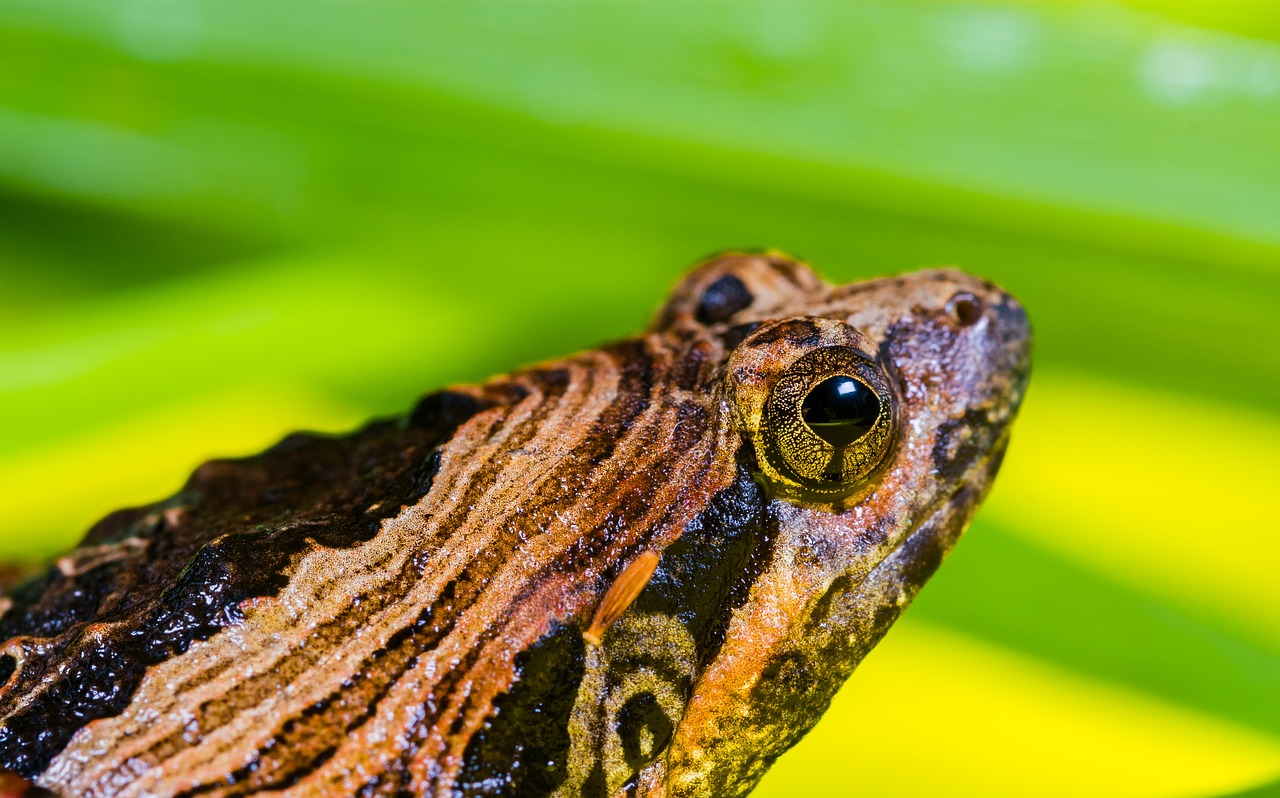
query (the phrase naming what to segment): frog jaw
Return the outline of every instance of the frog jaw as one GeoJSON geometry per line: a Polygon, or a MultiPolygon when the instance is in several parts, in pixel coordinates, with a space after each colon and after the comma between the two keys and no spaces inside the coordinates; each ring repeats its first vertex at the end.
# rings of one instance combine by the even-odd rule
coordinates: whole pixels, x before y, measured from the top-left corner
{"type": "Polygon", "coordinates": [[[899,543],[874,562],[859,561],[840,570],[832,559],[815,558],[812,509],[779,507],[780,524],[771,567],[754,583],[750,599],[728,628],[726,645],[698,682],[664,760],[658,764],[663,775],[650,774],[655,790],[639,794],[688,797],[746,795],[778,757],[793,745],[822,717],[836,691],[908,606],[963,533],[988,490],[1003,455],[1007,434],[989,456],[972,464],[960,486],[904,532],[899,543]]]}

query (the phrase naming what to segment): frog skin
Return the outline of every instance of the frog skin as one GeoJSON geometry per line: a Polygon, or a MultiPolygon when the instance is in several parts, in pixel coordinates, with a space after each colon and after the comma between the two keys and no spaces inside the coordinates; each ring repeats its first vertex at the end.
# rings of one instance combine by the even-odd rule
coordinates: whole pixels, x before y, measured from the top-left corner
{"type": "Polygon", "coordinates": [[[202,464],[178,494],[151,506],[114,512],[93,527],[80,546],[0,601],[0,768],[62,796],[671,796],[741,796],[818,720],[836,691],[939,565],[986,494],[1003,455],[1029,369],[1030,331],[1024,311],[1000,288],[956,271],[931,271],[832,288],[790,257],[769,252],[723,254],[701,264],[681,282],[649,331],[637,337],[491,380],[430,394],[402,418],[374,422],[345,437],[296,433],[258,456],[202,464]]]}

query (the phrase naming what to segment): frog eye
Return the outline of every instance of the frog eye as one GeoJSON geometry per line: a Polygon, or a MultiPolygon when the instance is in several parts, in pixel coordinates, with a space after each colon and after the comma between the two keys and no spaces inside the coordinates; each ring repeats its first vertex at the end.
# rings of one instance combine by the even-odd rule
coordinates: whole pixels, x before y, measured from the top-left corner
{"type": "Polygon", "coordinates": [[[741,432],[754,448],[760,476],[776,495],[803,503],[837,503],[857,491],[885,460],[895,438],[896,398],[889,379],[858,332],[842,321],[819,319],[786,319],[752,330],[730,355],[728,378],[741,432]]]}
{"type": "Polygon", "coordinates": [[[822,439],[837,448],[845,447],[863,437],[870,432],[883,412],[883,404],[870,386],[855,377],[838,374],[823,381],[809,391],[801,405],[801,415],[807,426],[822,439]]]}
{"type": "Polygon", "coordinates": [[[850,347],[824,347],[802,357],[781,375],[766,401],[761,426],[766,455],[778,472],[813,490],[841,492],[866,477],[883,460],[892,437],[892,415],[888,386],[874,363],[850,347]]]}

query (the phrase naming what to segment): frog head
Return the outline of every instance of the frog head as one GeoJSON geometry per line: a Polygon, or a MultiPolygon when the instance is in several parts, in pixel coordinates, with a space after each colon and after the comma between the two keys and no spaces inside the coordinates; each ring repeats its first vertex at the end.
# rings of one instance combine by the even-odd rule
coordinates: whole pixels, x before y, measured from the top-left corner
{"type": "Polygon", "coordinates": [[[649,754],[659,754],[633,778],[642,795],[721,796],[747,793],[777,757],[812,727],[855,666],[885,633],[956,542],[992,483],[1009,439],[1009,429],[1026,388],[1031,335],[1025,312],[1013,298],[995,285],[957,271],[940,270],[832,287],[806,266],[776,253],[723,255],[706,262],[683,280],[655,324],[662,334],[713,342],[717,365],[709,381],[739,474],[665,551],[650,584],[606,637],[597,658],[606,661],[617,696],[600,694],[623,759],[640,766],[649,754]]]}

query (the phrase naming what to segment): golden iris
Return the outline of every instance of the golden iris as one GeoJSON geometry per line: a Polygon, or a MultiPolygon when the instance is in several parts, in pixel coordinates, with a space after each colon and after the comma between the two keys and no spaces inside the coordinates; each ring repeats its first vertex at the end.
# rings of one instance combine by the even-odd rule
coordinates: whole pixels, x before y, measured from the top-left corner
{"type": "Polygon", "coordinates": [[[809,488],[820,492],[845,491],[870,474],[882,461],[892,441],[893,415],[888,383],[876,365],[849,347],[827,347],[813,351],[796,361],[777,381],[766,403],[763,422],[769,458],[780,473],[809,488]]]}

